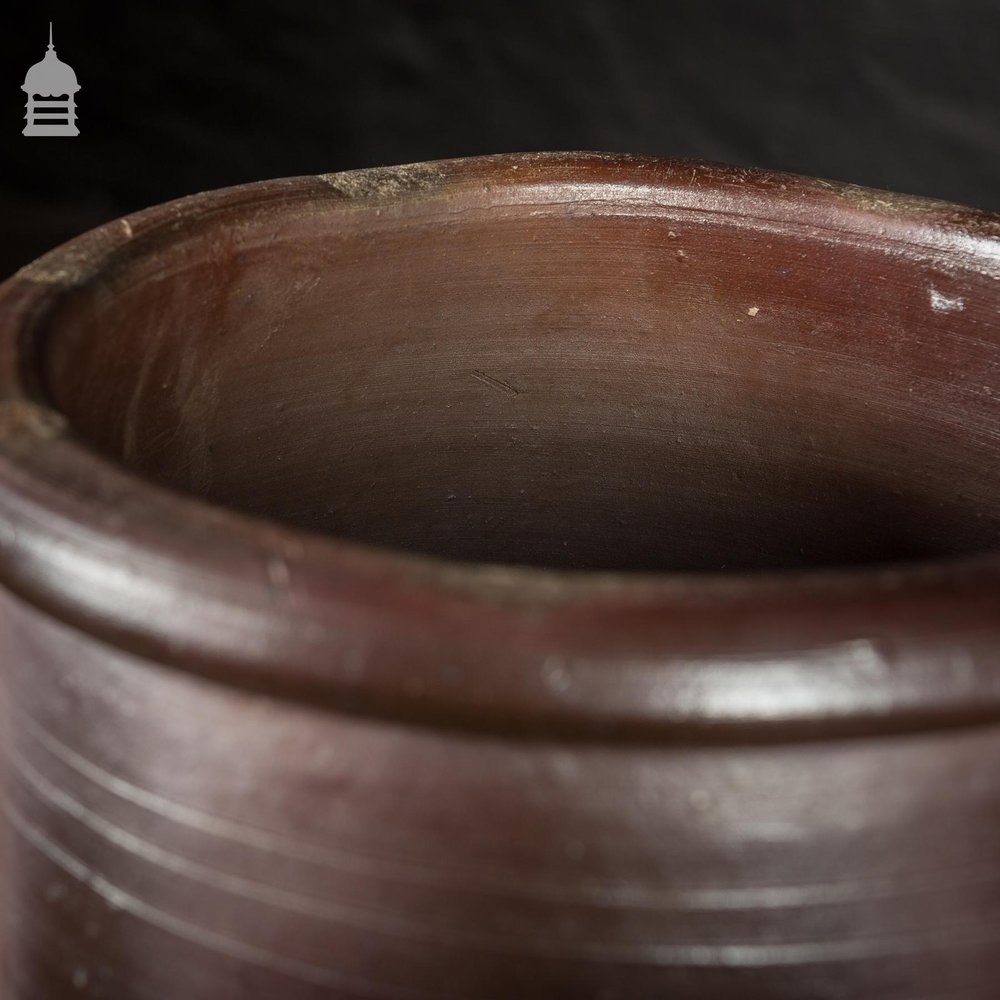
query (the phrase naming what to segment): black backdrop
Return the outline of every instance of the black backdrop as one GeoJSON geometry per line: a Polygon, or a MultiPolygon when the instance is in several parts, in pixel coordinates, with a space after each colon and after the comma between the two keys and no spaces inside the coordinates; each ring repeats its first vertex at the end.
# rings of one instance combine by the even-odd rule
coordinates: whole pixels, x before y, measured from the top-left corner
{"type": "Polygon", "coordinates": [[[3,92],[0,96],[0,271],[5,274],[66,237],[116,215],[182,194],[262,178],[497,151],[552,149],[621,150],[712,159],[777,168],[961,201],[1000,210],[1000,0],[659,0],[536,0],[532,3],[398,0],[275,0],[269,3],[111,3],[57,0],[47,5],[19,3],[0,18],[3,92]],[[78,72],[79,138],[23,138],[23,72],[43,55],[51,17],[59,56],[78,72]]]}

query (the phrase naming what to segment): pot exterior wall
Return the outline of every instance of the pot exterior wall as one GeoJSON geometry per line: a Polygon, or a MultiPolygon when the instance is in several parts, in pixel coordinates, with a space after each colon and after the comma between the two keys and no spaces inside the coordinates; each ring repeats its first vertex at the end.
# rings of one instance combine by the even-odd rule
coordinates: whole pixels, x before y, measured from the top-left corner
{"type": "Polygon", "coordinates": [[[771,997],[994,997],[1000,982],[999,730],[989,726],[858,739],[758,745],[671,746],[477,735],[369,719],[225,687],[113,649],[5,595],[3,599],[6,822],[4,969],[10,1000],[88,996],[113,998],[434,997],[446,998],[771,997]]]}

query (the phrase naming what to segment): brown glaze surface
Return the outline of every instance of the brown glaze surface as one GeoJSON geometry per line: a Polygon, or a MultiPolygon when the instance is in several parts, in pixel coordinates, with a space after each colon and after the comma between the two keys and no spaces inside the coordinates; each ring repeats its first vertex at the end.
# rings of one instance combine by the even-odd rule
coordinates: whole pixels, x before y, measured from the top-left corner
{"type": "Polygon", "coordinates": [[[25,269],[0,289],[0,589],[5,993],[13,998],[646,998],[991,998],[1000,990],[1000,330],[1000,219],[970,209],[794,177],[711,165],[592,154],[505,156],[267,182],[164,204],[83,236],[25,269]]]}

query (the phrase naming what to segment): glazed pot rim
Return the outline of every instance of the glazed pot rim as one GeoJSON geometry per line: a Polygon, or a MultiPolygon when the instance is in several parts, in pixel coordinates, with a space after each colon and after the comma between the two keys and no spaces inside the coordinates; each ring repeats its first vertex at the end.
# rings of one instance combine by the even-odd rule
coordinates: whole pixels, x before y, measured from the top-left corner
{"type": "Polygon", "coordinates": [[[663,574],[570,571],[462,563],[382,549],[310,533],[214,505],[149,482],[96,451],[49,405],[33,364],[44,347],[45,320],[63,296],[110,268],[222,213],[234,218],[262,211],[443,211],[488,183],[492,199],[586,199],[600,210],[671,217],[678,212],[789,231],[807,227],[817,238],[907,247],[1000,277],[1000,216],[955,205],[785,174],[687,161],[597,153],[533,153],[493,156],[261,182],[196,195],[147,209],[84,234],[27,266],[0,287],[0,585],[49,616],[134,655],[221,681],[352,712],[528,738],[590,738],[693,742],[847,736],[1000,720],[1000,551],[895,565],[751,573],[663,574]]]}

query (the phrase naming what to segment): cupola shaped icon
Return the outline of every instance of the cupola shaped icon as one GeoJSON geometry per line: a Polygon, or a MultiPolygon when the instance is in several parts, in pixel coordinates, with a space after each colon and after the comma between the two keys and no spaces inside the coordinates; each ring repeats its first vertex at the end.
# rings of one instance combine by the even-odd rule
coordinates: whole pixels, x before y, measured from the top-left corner
{"type": "Polygon", "coordinates": [[[80,134],[76,122],[75,94],[81,89],[73,69],[57,57],[52,40],[52,24],[50,21],[48,49],[43,59],[29,68],[21,89],[27,93],[26,118],[27,123],[22,134],[32,136],[75,136],[80,134]]]}

